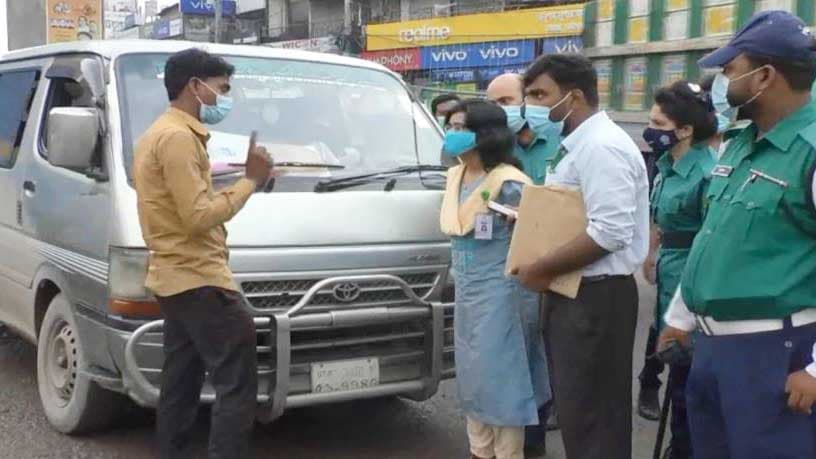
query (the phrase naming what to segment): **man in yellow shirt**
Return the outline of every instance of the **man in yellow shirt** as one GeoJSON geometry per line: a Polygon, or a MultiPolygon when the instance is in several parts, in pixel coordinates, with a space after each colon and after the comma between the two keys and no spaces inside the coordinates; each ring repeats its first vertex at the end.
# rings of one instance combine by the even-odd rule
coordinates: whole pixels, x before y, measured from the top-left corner
{"type": "Polygon", "coordinates": [[[224,223],[236,215],[255,190],[265,186],[271,175],[271,159],[262,147],[254,147],[254,135],[247,158],[246,176],[230,187],[215,193],[213,188],[206,145],[210,135],[202,123],[214,124],[224,119],[231,108],[230,80],[235,68],[222,59],[197,49],[189,49],[172,55],[166,63],[164,79],[171,107],[155,121],[137,143],[134,162],[134,184],[137,192],[139,217],[143,236],[150,251],[150,260],[146,285],[156,296],[164,317],[164,348],[165,358],[157,417],[157,433],[161,458],[189,457],[189,440],[206,371],[209,375],[217,396],[212,411],[209,458],[249,458],[249,438],[254,419],[257,391],[256,337],[253,320],[229,268],[224,223]]]}

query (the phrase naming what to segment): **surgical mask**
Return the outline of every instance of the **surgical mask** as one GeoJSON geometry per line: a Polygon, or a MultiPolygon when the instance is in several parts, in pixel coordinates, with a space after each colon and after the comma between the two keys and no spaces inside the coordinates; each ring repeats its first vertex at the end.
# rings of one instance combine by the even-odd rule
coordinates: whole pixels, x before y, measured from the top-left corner
{"type": "Polygon", "coordinates": [[[476,147],[476,133],[469,131],[448,131],[445,136],[443,146],[443,153],[450,157],[457,157],[476,147]]]}
{"type": "Polygon", "coordinates": [[[731,118],[726,116],[721,113],[716,113],[717,125],[717,133],[720,134],[724,133],[729,127],[732,123],[731,118]]]}
{"type": "Polygon", "coordinates": [[[508,128],[515,133],[519,133],[527,122],[521,113],[521,106],[515,105],[502,106],[506,114],[507,120],[508,128]]]}
{"type": "Polygon", "coordinates": [[[204,86],[216,95],[216,105],[210,105],[206,104],[197,96],[196,96],[200,104],[199,116],[202,123],[209,124],[217,124],[224,120],[231,110],[233,105],[233,100],[231,97],[220,94],[214,90],[201,80],[199,80],[204,86]]]}
{"type": "Polygon", "coordinates": [[[731,104],[728,99],[728,90],[731,82],[737,81],[753,74],[764,68],[760,67],[731,80],[728,76],[721,72],[716,75],[712,84],[711,94],[713,107],[719,113],[730,119],[736,112],[736,110],[751,103],[762,94],[762,91],[759,92],[744,103],[735,106],[731,104]]]}
{"type": "Polygon", "coordinates": [[[526,105],[524,116],[527,122],[538,138],[546,140],[554,136],[560,136],[563,129],[563,122],[554,122],[550,119],[551,109],[545,106],[526,105]]]}
{"type": "Polygon", "coordinates": [[[649,127],[644,130],[643,137],[654,153],[661,153],[669,150],[679,143],[679,140],[674,130],[662,130],[649,127]]]}

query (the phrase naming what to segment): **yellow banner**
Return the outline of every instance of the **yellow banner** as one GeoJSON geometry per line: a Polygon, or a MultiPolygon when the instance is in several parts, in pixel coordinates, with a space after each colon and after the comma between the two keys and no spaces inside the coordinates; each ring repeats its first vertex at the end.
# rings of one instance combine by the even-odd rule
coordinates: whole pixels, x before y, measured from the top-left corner
{"type": "Polygon", "coordinates": [[[81,40],[101,39],[103,32],[102,7],[102,0],[46,0],[47,43],[54,43],[81,40]]]}
{"type": "Polygon", "coordinates": [[[720,35],[733,33],[734,29],[734,4],[714,7],[710,7],[704,10],[704,31],[705,35],[720,35]]]}
{"type": "Polygon", "coordinates": [[[367,51],[484,42],[527,39],[543,37],[572,36],[581,35],[584,27],[584,4],[575,4],[562,6],[509,11],[508,12],[467,15],[392,23],[367,25],[367,51]]]}
{"type": "Polygon", "coordinates": [[[598,0],[598,11],[597,15],[599,21],[608,20],[614,19],[615,0],[598,0]]]}
{"type": "Polygon", "coordinates": [[[631,18],[629,24],[629,36],[628,43],[639,43],[646,42],[648,37],[648,17],[639,17],[631,18]]]}

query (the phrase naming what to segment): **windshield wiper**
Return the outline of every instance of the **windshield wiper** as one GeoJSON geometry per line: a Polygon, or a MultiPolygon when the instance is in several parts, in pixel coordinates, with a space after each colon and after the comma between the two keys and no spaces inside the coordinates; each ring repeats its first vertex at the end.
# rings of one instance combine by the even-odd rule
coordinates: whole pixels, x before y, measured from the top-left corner
{"type": "MultiPolygon", "coordinates": [[[[317,183],[314,189],[315,192],[327,192],[340,190],[379,181],[392,180],[397,176],[426,172],[443,172],[448,170],[448,167],[437,165],[417,165],[415,166],[406,166],[374,173],[355,175],[329,180],[323,180],[317,183]]],[[[393,182],[390,182],[389,191],[394,188],[393,182]]]]}

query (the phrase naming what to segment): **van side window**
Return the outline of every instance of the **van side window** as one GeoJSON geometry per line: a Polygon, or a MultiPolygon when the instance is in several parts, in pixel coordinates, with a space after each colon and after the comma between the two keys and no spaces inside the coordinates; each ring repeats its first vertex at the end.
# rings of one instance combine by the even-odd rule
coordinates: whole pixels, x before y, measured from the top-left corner
{"type": "Polygon", "coordinates": [[[93,107],[93,102],[89,93],[82,85],[72,80],[63,78],[52,78],[46,108],[44,112],[43,128],[41,132],[41,144],[43,148],[39,149],[41,156],[47,159],[47,150],[48,114],[53,108],[70,107],[93,107]]]}
{"type": "Polygon", "coordinates": [[[0,108],[0,168],[11,168],[14,164],[20,146],[39,77],[39,72],[34,70],[20,70],[0,73],[0,101],[2,101],[2,108],[0,108]]]}

